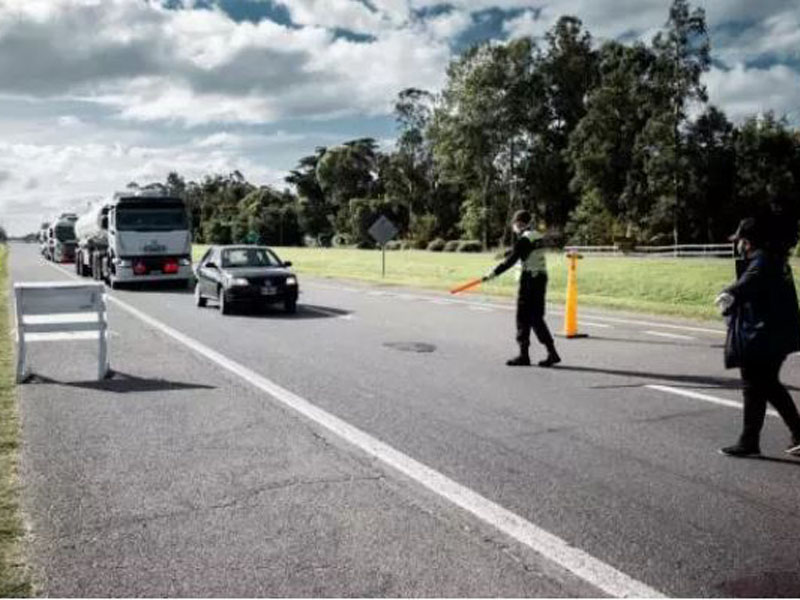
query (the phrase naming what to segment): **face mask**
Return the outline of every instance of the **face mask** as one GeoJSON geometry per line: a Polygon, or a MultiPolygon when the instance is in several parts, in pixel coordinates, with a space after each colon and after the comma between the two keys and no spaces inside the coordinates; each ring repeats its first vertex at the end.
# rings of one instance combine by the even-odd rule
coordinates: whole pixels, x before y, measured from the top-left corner
{"type": "Polygon", "coordinates": [[[737,242],[736,250],[738,255],[742,257],[746,256],[747,249],[745,240],[741,239],[737,242]]]}

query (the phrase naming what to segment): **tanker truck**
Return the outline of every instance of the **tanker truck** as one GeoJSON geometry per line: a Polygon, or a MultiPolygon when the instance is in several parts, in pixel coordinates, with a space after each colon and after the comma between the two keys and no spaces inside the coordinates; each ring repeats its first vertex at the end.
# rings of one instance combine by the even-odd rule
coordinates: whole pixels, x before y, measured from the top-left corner
{"type": "Polygon", "coordinates": [[[181,199],[164,195],[139,191],[118,193],[110,200],[95,205],[79,218],[76,226],[78,249],[75,264],[78,275],[105,281],[113,288],[126,283],[172,281],[188,285],[193,276],[191,264],[191,234],[185,206],[181,199]]]}
{"type": "Polygon", "coordinates": [[[45,243],[43,251],[46,258],[54,262],[62,263],[74,261],[77,243],[75,233],[75,224],[77,220],[77,214],[65,212],[59,214],[50,220],[48,227],[44,230],[45,236],[45,243]]]}

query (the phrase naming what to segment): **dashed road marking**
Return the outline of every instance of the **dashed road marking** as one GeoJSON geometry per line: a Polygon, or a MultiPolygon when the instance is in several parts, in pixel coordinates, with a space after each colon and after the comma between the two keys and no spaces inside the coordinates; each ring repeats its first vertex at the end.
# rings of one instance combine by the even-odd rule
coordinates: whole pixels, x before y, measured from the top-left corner
{"type": "Polygon", "coordinates": [[[697,338],[690,336],[663,332],[647,330],[642,333],[649,335],[666,338],[672,339],[683,340],[696,340],[697,338]]]}
{"type": "MultiPolygon", "coordinates": [[[[739,402],[689,390],[668,386],[651,384],[653,385],[645,385],[646,388],[671,394],[702,401],[739,410],[743,410],[743,405],[739,402]]],[[[767,414],[774,417],[779,416],[777,412],[772,409],[768,409],[767,414]]]]}

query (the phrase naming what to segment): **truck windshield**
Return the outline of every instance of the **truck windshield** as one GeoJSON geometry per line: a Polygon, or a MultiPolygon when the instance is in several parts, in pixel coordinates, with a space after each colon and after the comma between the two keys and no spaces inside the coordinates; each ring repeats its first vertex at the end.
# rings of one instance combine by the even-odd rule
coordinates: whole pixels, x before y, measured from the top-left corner
{"type": "Polygon", "coordinates": [[[120,231],[161,231],[184,230],[188,229],[186,214],[182,207],[173,207],[155,208],[149,207],[135,208],[130,207],[122,209],[118,209],[116,217],[116,228],[120,231]]]}
{"type": "Polygon", "coordinates": [[[230,249],[222,251],[222,267],[227,268],[250,267],[261,267],[280,266],[280,262],[276,256],[270,251],[264,248],[241,248],[237,249],[230,249]]]}
{"type": "Polygon", "coordinates": [[[63,242],[75,241],[75,229],[73,224],[63,224],[55,226],[55,236],[58,241],[63,242]]]}

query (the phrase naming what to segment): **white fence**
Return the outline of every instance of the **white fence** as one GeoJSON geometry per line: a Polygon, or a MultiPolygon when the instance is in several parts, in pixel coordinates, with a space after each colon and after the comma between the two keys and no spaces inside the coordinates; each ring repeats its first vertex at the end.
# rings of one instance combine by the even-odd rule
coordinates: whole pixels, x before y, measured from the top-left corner
{"type": "Polygon", "coordinates": [[[623,248],[617,245],[597,246],[568,246],[564,250],[575,250],[583,254],[589,254],[603,256],[619,256],[623,255],[630,256],[673,257],[712,257],[731,258],[735,256],[733,243],[724,244],[696,244],[661,246],[635,246],[631,248],[623,248]]]}
{"type": "Polygon", "coordinates": [[[17,381],[23,383],[29,374],[26,366],[27,343],[92,340],[98,342],[98,379],[104,379],[109,371],[107,347],[107,328],[105,290],[103,284],[93,283],[49,282],[45,283],[14,283],[16,307],[16,326],[18,347],[17,366],[17,381]]]}

